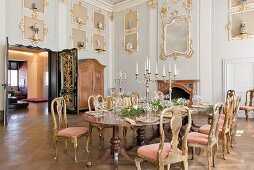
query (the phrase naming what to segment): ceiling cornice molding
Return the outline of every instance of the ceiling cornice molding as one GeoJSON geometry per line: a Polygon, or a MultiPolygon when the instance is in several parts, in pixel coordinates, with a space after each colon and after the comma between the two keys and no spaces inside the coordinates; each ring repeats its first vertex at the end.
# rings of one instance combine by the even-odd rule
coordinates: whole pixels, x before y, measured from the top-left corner
{"type": "Polygon", "coordinates": [[[139,5],[147,3],[147,0],[127,0],[122,2],[121,2],[114,5],[113,7],[113,11],[116,12],[117,12],[131,8],[139,5]]]}
{"type": "Polygon", "coordinates": [[[105,0],[84,0],[85,3],[92,5],[101,9],[108,12],[113,12],[113,5],[104,1],[105,0]]]}

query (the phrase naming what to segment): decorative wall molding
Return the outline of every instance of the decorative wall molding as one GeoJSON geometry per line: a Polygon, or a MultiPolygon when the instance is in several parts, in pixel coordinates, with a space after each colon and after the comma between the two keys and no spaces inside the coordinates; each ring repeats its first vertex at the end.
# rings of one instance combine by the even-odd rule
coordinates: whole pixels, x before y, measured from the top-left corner
{"type": "Polygon", "coordinates": [[[126,1],[119,3],[118,3],[113,6],[113,10],[114,12],[118,12],[124,10],[134,7],[136,7],[142,4],[146,4],[147,2],[147,0],[126,0],[126,1]]]}
{"type": "Polygon", "coordinates": [[[149,7],[151,8],[149,9],[153,9],[157,8],[158,4],[158,1],[156,0],[148,0],[147,2],[149,7]]]}
{"type": "Polygon", "coordinates": [[[108,12],[113,12],[113,5],[102,0],[84,0],[84,2],[90,5],[100,8],[100,9],[105,11],[108,12]]]}

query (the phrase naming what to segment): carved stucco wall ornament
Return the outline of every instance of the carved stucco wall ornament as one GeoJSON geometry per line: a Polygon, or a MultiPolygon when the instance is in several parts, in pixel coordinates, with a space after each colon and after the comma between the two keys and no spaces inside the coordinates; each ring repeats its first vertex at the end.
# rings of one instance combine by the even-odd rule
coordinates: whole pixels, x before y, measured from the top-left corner
{"type": "Polygon", "coordinates": [[[158,4],[158,0],[149,0],[147,1],[148,3],[148,7],[149,5],[150,9],[154,9],[157,8],[158,4]]]}
{"type": "MultiPolygon", "coordinates": [[[[176,59],[181,56],[185,56],[187,58],[191,58],[194,53],[193,46],[193,42],[190,36],[191,28],[190,30],[191,24],[191,23],[192,0],[187,0],[182,3],[182,6],[185,10],[187,14],[185,15],[180,15],[178,11],[176,10],[169,15],[170,10],[169,9],[169,5],[167,0],[165,0],[162,7],[160,11],[162,23],[162,27],[163,31],[161,48],[160,57],[162,60],[166,60],[170,57],[176,59]]],[[[175,0],[171,0],[175,2],[172,3],[179,3],[179,1],[175,0]]]]}

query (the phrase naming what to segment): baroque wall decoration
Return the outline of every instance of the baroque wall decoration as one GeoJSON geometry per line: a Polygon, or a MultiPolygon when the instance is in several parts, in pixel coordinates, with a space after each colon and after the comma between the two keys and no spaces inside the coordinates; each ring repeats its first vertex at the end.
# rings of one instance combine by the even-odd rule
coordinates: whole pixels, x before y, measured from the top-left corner
{"type": "Polygon", "coordinates": [[[190,28],[191,22],[190,17],[186,16],[180,16],[177,10],[175,12],[170,15],[172,16],[170,20],[166,22],[163,22],[163,41],[161,47],[161,53],[160,55],[161,59],[165,60],[169,57],[176,59],[180,56],[184,56],[188,58],[192,56],[194,52],[193,48],[193,44],[191,39],[190,36],[190,28]]]}
{"type": "Polygon", "coordinates": [[[153,9],[157,8],[158,4],[158,0],[148,0],[147,3],[148,1],[148,6],[152,9],[153,9]]]}
{"type": "Polygon", "coordinates": [[[87,25],[87,21],[89,18],[87,13],[87,9],[84,5],[82,1],[83,0],[80,0],[79,3],[77,3],[73,2],[72,5],[71,12],[72,22],[76,24],[77,27],[81,30],[85,29],[86,23],[87,25]]]}
{"type": "Polygon", "coordinates": [[[113,21],[116,15],[116,13],[114,12],[109,12],[108,15],[111,21],[113,21]]]}
{"type": "Polygon", "coordinates": [[[99,54],[104,54],[106,50],[105,51],[106,47],[106,44],[104,35],[98,34],[99,33],[94,33],[92,37],[92,41],[91,39],[92,45],[93,51],[94,51],[99,54]]]}
{"type": "Polygon", "coordinates": [[[88,40],[87,35],[85,30],[81,30],[74,28],[72,28],[72,32],[71,37],[73,47],[74,47],[80,50],[87,50],[87,44],[88,40]]]}
{"type": "Polygon", "coordinates": [[[30,15],[34,18],[37,18],[38,16],[38,14],[44,14],[45,12],[45,7],[47,7],[49,5],[48,0],[23,0],[23,8],[32,11],[32,15],[30,15]]]}
{"type": "Polygon", "coordinates": [[[252,38],[254,34],[254,26],[253,22],[254,14],[254,9],[250,10],[248,10],[237,12],[235,12],[229,13],[229,22],[226,27],[228,30],[229,41],[230,40],[243,40],[248,38],[252,38]]]}
{"type": "Polygon", "coordinates": [[[138,29],[138,25],[139,21],[138,16],[138,11],[136,10],[131,10],[129,11],[124,13],[124,31],[128,32],[129,33],[133,32],[138,29]]]}
{"type": "Polygon", "coordinates": [[[124,44],[123,42],[124,47],[124,51],[129,53],[130,54],[135,53],[133,52],[138,52],[139,50],[139,43],[138,34],[137,32],[135,33],[126,34],[124,37],[124,44]]]}
{"type": "Polygon", "coordinates": [[[243,11],[245,10],[250,6],[254,5],[254,0],[229,0],[229,9],[239,8],[238,9],[240,10],[238,11],[243,11]]]}
{"type": "Polygon", "coordinates": [[[98,33],[103,33],[101,32],[105,31],[105,16],[102,12],[101,10],[97,11],[93,11],[93,19],[92,17],[93,25],[94,29],[96,29],[98,33]]]}
{"type": "Polygon", "coordinates": [[[19,28],[21,29],[23,38],[24,40],[28,40],[34,45],[40,42],[45,42],[46,38],[46,36],[48,33],[48,29],[46,25],[44,20],[38,19],[36,19],[32,17],[27,16],[23,16],[23,17],[20,24],[19,28]]]}

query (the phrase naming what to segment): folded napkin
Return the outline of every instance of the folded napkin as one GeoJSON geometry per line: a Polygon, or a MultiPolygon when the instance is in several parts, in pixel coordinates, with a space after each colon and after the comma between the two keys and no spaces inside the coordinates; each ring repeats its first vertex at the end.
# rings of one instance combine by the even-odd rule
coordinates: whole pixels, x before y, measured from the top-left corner
{"type": "Polygon", "coordinates": [[[133,120],[129,118],[125,118],[125,121],[133,125],[137,123],[133,120]]]}

